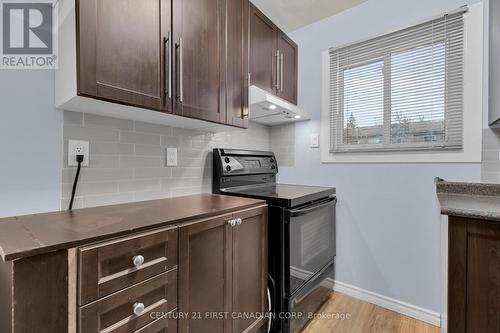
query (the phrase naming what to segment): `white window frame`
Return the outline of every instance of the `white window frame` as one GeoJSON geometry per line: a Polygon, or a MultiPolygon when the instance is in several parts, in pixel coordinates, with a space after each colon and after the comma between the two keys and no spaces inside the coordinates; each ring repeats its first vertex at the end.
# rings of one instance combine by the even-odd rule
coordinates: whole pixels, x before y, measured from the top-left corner
{"type": "Polygon", "coordinates": [[[350,152],[334,153],[330,152],[330,128],[329,87],[330,82],[329,73],[330,57],[328,49],[322,53],[322,77],[321,144],[321,158],[323,163],[480,163],[482,152],[483,83],[484,79],[483,67],[484,57],[484,46],[483,3],[480,2],[469,6],[469,10],[464,15],[464,62],[463,131],[463,148],[459,150],[411,151],[384,151],[362,152],[350,152]]]}

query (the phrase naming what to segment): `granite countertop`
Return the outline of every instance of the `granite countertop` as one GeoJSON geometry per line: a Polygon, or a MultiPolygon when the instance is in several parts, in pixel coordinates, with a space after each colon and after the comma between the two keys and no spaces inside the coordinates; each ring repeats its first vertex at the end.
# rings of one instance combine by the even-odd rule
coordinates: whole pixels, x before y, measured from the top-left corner
{"type": "Polygon", "coordinates": [[[462,217],[500,222],[500,184],[464,183],[457,183],[441,181],[436,183],[437,194],[441,208],[441,214],[446,215],[462,217]]]}
{"type": "Polygon", "coordinates": [[[67,249],[95,242],[175,224],[231,213],[237,210],[245,209],[265,204],[265,201],[254,199],[208,194],[195,195],[165,199],[73,210],[6,218],[0,219],[0,255],[4,262],[58,250],[67,249]]]}

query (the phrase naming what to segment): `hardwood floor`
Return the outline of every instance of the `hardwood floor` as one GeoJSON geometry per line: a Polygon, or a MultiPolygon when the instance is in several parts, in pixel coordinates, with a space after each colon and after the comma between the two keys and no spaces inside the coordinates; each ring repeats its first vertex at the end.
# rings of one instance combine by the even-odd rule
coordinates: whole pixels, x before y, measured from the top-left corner
{"type": "Polygon", "coordinates": [[[326,302],[318,313],[320,314],[333,316],[334,318],[314,319],[301,333],[401,333],[439,333],[441,330],[437,327],[377,306],[336,292],[332,294],[331,298],[326,302]]]}

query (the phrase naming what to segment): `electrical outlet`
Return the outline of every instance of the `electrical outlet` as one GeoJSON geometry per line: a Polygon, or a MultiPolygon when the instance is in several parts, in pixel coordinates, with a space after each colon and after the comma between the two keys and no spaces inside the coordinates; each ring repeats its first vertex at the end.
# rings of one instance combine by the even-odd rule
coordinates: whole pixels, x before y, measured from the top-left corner
{"type": "Polygon", "coordinates": [[[84,155],[84,158],[82,164],[81,162],[81,166],[88,167],[89,165],[89,141],[69,140],[68,145],[68,166],[78,166],[78,161],[77,163],[76,156],[79,155],[84,155]]]}
{"type": "Polygon", "coordinates": [[[177,148],[167,148],[166,151],[166,162],[167,166],[174,167],[178,165],[177,152],[177,148]]]}

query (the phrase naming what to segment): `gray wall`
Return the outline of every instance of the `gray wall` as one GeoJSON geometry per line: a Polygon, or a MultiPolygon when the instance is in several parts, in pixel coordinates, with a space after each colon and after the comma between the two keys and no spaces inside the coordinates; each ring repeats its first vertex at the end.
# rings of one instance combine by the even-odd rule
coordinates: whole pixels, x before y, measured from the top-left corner
{"type": "Polygon", "coordinates": [[[58,210],[61,194],[60,177],[61,171],[62,139],[62,113],[54,109],[54,72],[47,70],[0,70],[0,151],[1,155],[0,172],[0,217],[58,210]]]}
{"type": "Polygon", "coordinates": [[[223,147],[264,150],[269,150],[269,129],[263,125],[251,124],[249,130],[229,129],[225,132],[212,133],[188,130],[127,120],[111,118],[88,114],[64,112],[64,155],[61,160],[63,168],[62,179],[62,207],[66,209],[68,205],[76,168],[67,166],[67,144],[69,139],[74,139],[90,141],[90,166],[83,169],[74,205],[77,208],[170,197],[211,191],[212,165],[211,152],[213,148],[223,147]],[[165,167],[165,149],[167,148],[178,148],[178,167],[165,167]]]}
{"type": "Polygon", "coordinates": [[[338,212],[336,280],[437,312],[440,310],[440,218],[433,179],[437,176],[450,180],[479,181],[481,169],[480,164],[321,164],[319,149],[309,149],[309,133],[320,133],[321,79],[321,52],[329,48],[394,30],[475,1],[453,0],[370,0],[365,3],[339,14],[293,32],[292,37],[299,45],[299,105],[313,114],[313,121],[295,124],[295,156],[301,156],[295,160],[295,167],[280,169],[279,181],[336,187],[339,198],[338,212]]]}

